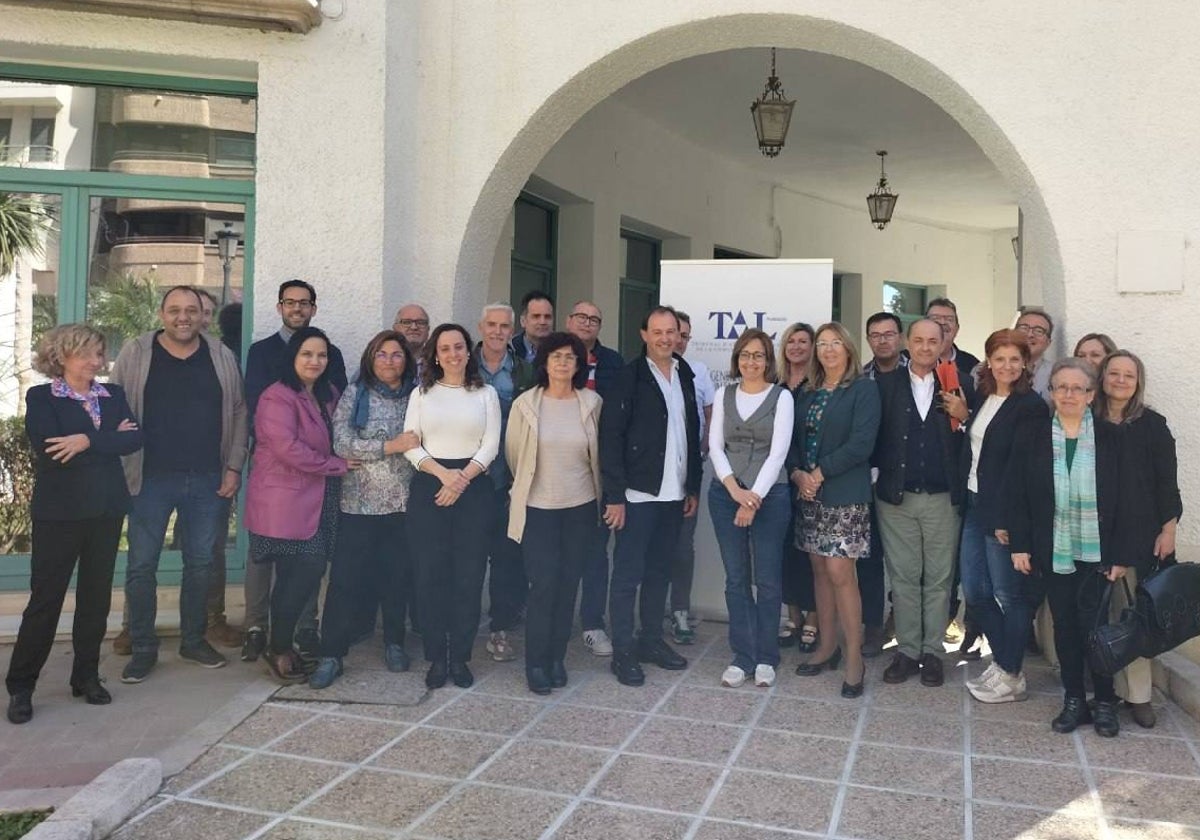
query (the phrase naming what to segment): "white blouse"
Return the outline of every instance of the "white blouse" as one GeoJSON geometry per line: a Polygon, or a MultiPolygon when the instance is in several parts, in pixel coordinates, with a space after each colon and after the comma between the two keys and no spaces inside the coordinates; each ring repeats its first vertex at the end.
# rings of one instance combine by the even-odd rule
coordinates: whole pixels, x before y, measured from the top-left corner
{"type": "Polygon", "coordinates": [[[428,391],[414,390],[410,397],[403,430],[417,432],[421,445],[404,453],[414,467],[419,469],[422,462],[431,457],[439,459],[469,459],[475,461],[484,472],[498,453],[502,420],[497,392],[489,384],[473,389],[444,385],[438,381],[428,391]]]}

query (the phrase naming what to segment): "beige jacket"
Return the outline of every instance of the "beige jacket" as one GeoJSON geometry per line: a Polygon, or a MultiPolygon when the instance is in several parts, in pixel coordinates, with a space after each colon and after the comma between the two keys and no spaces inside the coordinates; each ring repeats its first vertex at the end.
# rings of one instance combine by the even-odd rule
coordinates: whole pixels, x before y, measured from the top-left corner
{"type": "MultiPolygon", "coordinates": [[[[536,469],[538,442],[538,419],[544,388],[539,386],[524,392],[512,404],[505,440],[506,459],[513,476],[508,531],[509,538],[519,543],[525,529],[526,503],[536,469]]],[[[583,426],[587,437],[592,475],[597,499],[597,516],[601,495],[601,479],[598,446],[598,425],[602,401],[595,392],[587,389],[577,389],[577,393],[583,426]]]]}

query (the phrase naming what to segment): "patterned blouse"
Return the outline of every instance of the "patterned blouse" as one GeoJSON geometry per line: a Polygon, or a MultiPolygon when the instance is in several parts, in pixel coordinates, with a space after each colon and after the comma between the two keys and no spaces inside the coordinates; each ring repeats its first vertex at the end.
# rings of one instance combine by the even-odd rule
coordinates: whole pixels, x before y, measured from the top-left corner
{"type": "Polygon", "coordinates": [[[359,383],[351,383],[341,398],[333,417],[334,437],[334,451],[339,457],[358,459],[364,463],[358,469],[350,470],[343,479],[340,509],[344,513],[362,515],[382,515],[405,511],[414,469],[403,454],[384,455],[384,443],[403,431],[408,398],[388,399],[374,392],[369,394],[369,418],[364,429],[356,431],[351,424],[359,383]]]}
{"type": "Polygon", "coordinates": [[[816,392],[813,400],[809,407],[805,420],[804,455],[805,469],[809,471],[814,470],[817,465],[821,425],[823,421],[823,413],[828,401],[831,392],[821,387],[816,392]]]}

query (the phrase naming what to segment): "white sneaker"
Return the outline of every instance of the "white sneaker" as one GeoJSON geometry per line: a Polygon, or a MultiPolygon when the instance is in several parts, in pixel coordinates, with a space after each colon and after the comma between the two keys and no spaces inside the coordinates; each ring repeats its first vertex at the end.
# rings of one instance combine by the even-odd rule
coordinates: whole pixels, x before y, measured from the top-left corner
{"type": "Polygon", "coordinates": [[[582,637],[585,645],[593,655],[600,656],[611,656],[613,653],[613,647],[610,639],[605,630],[601,629],[585,630],[582,637]]]}
{"type": "Polygon", "coordinates": [[[758,687],[769,687],[774,684],[776,677],[776,672],[774,667],[766,664],[757,664],[755,671],[755,685],[758,687]]]}
{"type": "Polygon", "coordinates": [[[738,687],[745,683],[746,676],[746,672],[738,666],[731,665],[724,670],[721,679],[721,685],[725,687],[738,687]]]}
{"type": "Polygon", "coordinates": [[[1027,688],[1025,679],[1023,674],[1011,675],[1000,669],[999,675],[994,677],[985,685],[973,687],[969,689],[973,697],[983,703],[1000,703],[1022,701],[1027,698],[1027,688]]]}
{"type": "Polygon", "coordinates": [[[977,677],[966,680],[966,687],[970,690],[986,685],[1001,669],[994,661],[977,677]]]}

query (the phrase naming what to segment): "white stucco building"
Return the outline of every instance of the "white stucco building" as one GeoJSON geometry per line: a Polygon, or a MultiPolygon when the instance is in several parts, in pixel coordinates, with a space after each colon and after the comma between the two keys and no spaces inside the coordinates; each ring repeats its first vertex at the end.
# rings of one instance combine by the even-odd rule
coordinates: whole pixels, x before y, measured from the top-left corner
{"type": "MultiPolygon", "coordinates": [[[[519,247],[514,202],[523,194],[548,219],[541,267],[562,307],[586,296],[604,309],[603,342],[620,343],[623,234],[654,243],[661,258],[713,258],[715,249],[764,257],[832,257],[841,282],[840,317],[853,326],[883,306],[883,283],[924,287],[929,298],[945,293],[960,306],[960,344],[978,354],[988,332],[1011,323],[1018,304],[1041,304],[1056,317],[1055,348],[1065,354],[1083,332],[1103,331],[1145,358],[1150,374],[1149,398],[1168,418],[1178,438],[1185,508],[1200,500],[1200,420],[1194,410],[1200,388],[1187,374],[1200,291],[1188,164],[1200,120],[1199,10],[1193,3],[1030,2],[991,5],[865,0],[691,0],[684,2],[489,0],[321,0],[322,21],[305,34],[231,26],[238,6],[257,7],[303,29],[308,0],[191,3],[214,11],[207,24],[54,9],[62,3],[0,3],[0,79],[13,67],[77,68],[85,84],[103,70],[255,83],[257,94],[252,263],[255,338],[275,328],[274,287],[293,275],[312,279],[321,294],[318,320],[351,358],[404,301],[424,302],[434,318],[474,324],[484,301],[510,296],[519,247]],[[762,91],[772,45],[778,48],[780,78],[798,106],[782,156],[766,161],[756,150],[748,105],[762,91]],[[888,149],[888,179],[901,197],[893,221],[882,233],[870,225],[863,199],[878,177],[877,149],[888,149]]],[[[1181,552],[1196,556],[1200,524],[1187,515],[1180,526],[1181,552]]]]}

